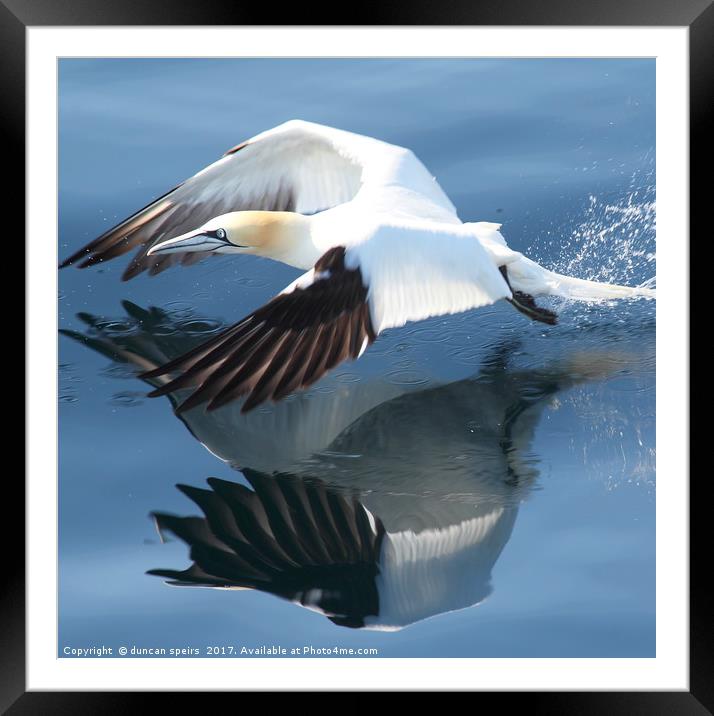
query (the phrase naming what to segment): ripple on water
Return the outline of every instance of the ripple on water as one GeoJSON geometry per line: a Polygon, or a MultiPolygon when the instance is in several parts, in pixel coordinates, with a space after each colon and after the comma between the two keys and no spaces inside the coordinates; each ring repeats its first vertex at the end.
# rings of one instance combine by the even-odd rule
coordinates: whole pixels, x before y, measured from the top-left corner
{"type": "Polygon", "coordinates": [[[442,343],[448,341],[453,334],[453,330],[445,325],[439,328],[429,328],[413,331],[411,335],[416,340],[423,343],[442,343]]]}
{"type": "Polygon", "coordinates": [[[316,394],[331,394],[335,392],[334,386],[326,385],[318,385],[312,389],[311,393],[316,394]]]}
{"type": "Polygon", "coordinates": [[[404,370],[413,368],[417,364],[414,360],[406,358],[392,361],[393,368],[398,369],[404,370]]]}
{"type": "Polygon", "coordinates": [[[184,318],[190,318],[193,314],[193,308],[192,304],[186,301],[180,301],[178,300],[169,302],[163,305],[163,308],[166,313],[177,319],[184,318]]]}
{"type": "Polygon", "coordinates": [[[117,364],[111,364],[103,369],[101,370],[102,375],[112,379],[119,379],[123,380],[136,377],[137,373],[137,369],[134,365],[122,363],[117,364]]]}
{"type": "Polygon", "coordinates": [[[192,318],[178,322],[176,327],[177,331],[194,335],[202,335],[214,333],[220,330],[223,325],[222,321],[202,318],[192,318]]]}
{"type": "Polygon", "coordinates": [[[470,366],[478,366],[481,362],[484,356],[484,347],[480,345],[471,345],[450,352],[449,357],[458,363],[470,366]]]}
{"type": "Polygon", "coordinates": [[[268,281],[263,279],[252,277],[243,276],[239,278],[235,281],[236,284],[244,287],[253,288],[259,288],[264,287],[268,285],[268,281]]]}
{"type": "Polygon", "coordinates": [[[406,385],[410,386],[427,384],[429,381],[429,377],[417,370],[401,369],[389,371],[386,375],[386,380],[390,383],[398,385],[406,385]]]}
{"type": "Polygon", "coordinates": [[[337,382],[345,384],[355,383],[360,381],[360,376],[355,373],[344,372],[336,375],[335,378],[337,382]]]}
{"type": "Polygon", "coordinates": [[[136,330],[138,324],[136,321],[129,319],[120,319],[116,320],[110,319],[105,320],[99,320],[95,322],[93,327],[97,330],[107,335],[121,335],[130,333],[136,330]]]}
{"type": "Polygon", "coordinates": [[[134,407],[143,404],[145,396],[144,392],[134,391],[124,391],[113,394],[109,402],[112,405],[120,407],[134,407]]]}

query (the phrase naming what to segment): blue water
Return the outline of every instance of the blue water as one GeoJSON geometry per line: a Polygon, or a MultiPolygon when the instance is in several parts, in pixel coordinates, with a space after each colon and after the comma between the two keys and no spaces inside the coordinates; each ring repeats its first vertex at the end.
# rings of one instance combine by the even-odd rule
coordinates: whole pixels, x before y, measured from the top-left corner
{"type": "MultiPolygon", "coordinates": [[[[206,416],[200,409],[177,419],[167,398],[149,399],[135,367],[174,356],[266,301],[299,274],[298,270],[249,256],[222,257],[121,283],[126,257],[83,271],[60,271],[59,650],[95,647],[218,649],[218,656],[240,656],[242,647],[376,648],[379,656],[581,657],[655,657],[655,304],[642,301],[597,306],[551,301],[561,318],[556,328],[530,322],[506,304],[389,330],[357,363],[343,365],[309,391],[241,417],[233,405],[206,416]],[[265,588],[233,590],[168,586],[148,569],[182,570],[192,564],[186,544],[163,528],[161,540],[150,513],[203,514],[175,484],[206,488],[209,476],[244,485],[280,484],[311,499],[320,492],[368,511],[386,532],[363,565],[335,557],[321,572],[301,564],[274,564],[265,588]],[[317,612],[269,592],[282,595],[323,605],[317,612]],[[342,626],[326,617],[341,611],[342,626]]],[[[244,139],[295,116],[410,146],[437,178],[465,221],[498,221],[510,245],[547,266],[582,277],[639,285],[655,276],[655,60],[60,60],[59,255],[64,257],[244,139]]],[[[305,539],[306,523],[294,515],[293,542],[305,539]]],[[[338,551],[324,521],[311,526],[338,551]]]]}

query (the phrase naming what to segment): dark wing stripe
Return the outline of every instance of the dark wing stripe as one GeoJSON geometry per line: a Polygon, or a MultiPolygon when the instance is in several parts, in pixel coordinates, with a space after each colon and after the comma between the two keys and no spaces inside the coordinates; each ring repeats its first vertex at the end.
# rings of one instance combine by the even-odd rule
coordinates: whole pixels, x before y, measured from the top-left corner
{"type": "Polygon", "coordinates": [[[333,336],[332,346],[327,363],[328,367],[332,368],[350,357],[349,352],[349,341],[350,335],[351,319],[337,324],[334,337],[333,336]]]}
{"type": "Polygon", "coordinates": [[[248,545],[262,557],[263,561],[273,566],[296,562],[280,546],[273,535],[268,518],[261,502],[254,493],[242,486],[213,478],[208,481],[212,488],[226,501],[230,500],[229,506],[247,541],[248,545]]]}
{"type": "Polygon", "coordinates": [[[195,563],[190,567],[183,571],[160,569],[147,570],[147,574],[166,578],[171,581],[166,582],[172,586],[201,586],[218,587],[231,586],[225,580],[213,577],[204,572],[195,563]]]}
{"type": "Polygon", "coordinates": [[[218,408],[250,391],[252,396],[258,382],[279,351],[282,343],[288,338],[284,335],[278,336],[276,342],[269,340],[273,337],[274,331],[267,333],[265,339],[259,348],[253,352],[249,360],[243,363],[241,367],[230,380],[209,402],[207,408],[211,410],[218,408]]]}
{"type": "Polygon", "coordinates": [[[136,246],[141,242],[136,239],[132,239],[136,234],[128,234],[122,240],[118,241],[103,251],[95,249],[93,253],[80,264],[78,268],[85,268],[111,259],[122,255],[136,246]]]}
{"type": "MultiPolygon", "coordinates": [[[[250,470],[246,470],[244,474],[252,486],[258,499],[258,503],[264,512],[267,521],[264,529],[274,538],[282,554],[286,555],[287,560],[278,560],[282,562],[291,560],[293,564],[305,564],[310,558],[299,543],[294,541],[295,528],[290,517],[288,508],[280,491],[274,482],[250,470]]],[[[222,490],[226,496],[231,494],[232,483],[215,479],[211,482],[216,483],[216,489],[222,490]]]]}
{"type": "Polygon", "coordinates": [[[326,364],[328,356],[328,352],[335,329],[334,322],[320,327],[320,330],[314,342],[314,348],[313,353],[309,361],[301,384],[306,387],[311,385],[319,379],[327,370],[326,364]]]}
{"type": "MultiPolygon", "coordinates": [[[[236,381],[247,373],[252,373],[255,365],[260,365],[266,351],[271,345],[270,341],[272,330],[261,327],[261,330],[253,334],[249,343],[246,338],[242,337],[237,341],[237,348],[233,349],[232,341],[216,352],[207,357],[200,370],[194,369],[189,369],[186,374],[186,380],[177,379],[177,385],[183,386],[197,383],[201,388],[209,378],[214,387],[210,394],[214,396],[228,383],[236,381]],[[240,360],[232,361],[230,357],[240,355],[240,360]]],[[[174,388],[169,388],[166,392],[171,392],[174,388]]]]}
{"type": "Polygon", "coordinates": [[[384,534],[384,526],[376,515],[372,524],[364,507],[358,502],[316,480],[301,481],[288,475],[268,476],[247,469],[245,475],[255,492],[237,484],[211,478],[209,482],[214,491],[214,500],[206,499],[205,490],[196,490],[203,504],[212,506],[204,518],[180,518],[156,514],[157,523],[189,544],[193,564],[186,570],[153,569],[148,573],[170,579],[175,585],[234,586],[256,588],[318,609],[338,623],[350,626],[363,626],[365,617],[379,613],[379,596],[375,582],[384,534]],[[237,541],[238,549],[221,544],[223,525],[215,525],[217,514],[234,514],[241,531],[248,541],[237,541]],[[268,553],[262,544],[267,537],[281,552],[268,553]],[[246,560],[243,551],[250,546],[258,561],[246,560]],[[264,529],[256,530],[256,524],[265,524],[264,529]]]}
{"type": "MultiPolygon", "coordinates": [[[[152,378],[179,370],[199,369],[204,366],[203,358],[221,345],[228,345],[231,338],[236,338],[245,334],[247,325],[251,324],[252,316],[246,320],[237,324],[191,350],[157,368],[145,373],[143,377],[152,378]]],[[[251,326],[252,331],[257,330],[260,326],[256,324],[251,326]]]]}
{"type": "Polygon", "coordinates": [[[331,491],[327,493],[328,503],[330,507],[343,544],[344,544],[348,552],[348,559],[351,561],[359,561],[360,556],[357,544],[359,537],[354,525],[355,518],[351,504],[344,499],[341,495],[331,491]]]}
{"type": "Polygon", "coordinates": [[[244,474],[260,499],[273,534],[283,550],[296,560],[300,560],[306,557],[299,547],[293,544],[291,537],[294,533],[294,527],[289,508],[280,490],[275,482],[250,469],[245,469],[244,474]]]}
{"type": "Polygon", "coordinates": [[[152,398],[192,386],[193,391],[176,410],[181,412],[207,402],[207,410],[213,410],[243,396],[247,396],[241,410],[245,413],[268,400],[278,400],[294,390],[311,385],[344,360],[358,358],[364,344],[373,342],[376,336],[372,327],[367,296],[360,269],[345,268],[345,247],[335,247],[322,256],[315,265],[315,273],[322,276],[311,284],[277,296],[264,306],[198,348],[142,375],[144,379],[179,373],[175,377],[149,394],[152,398]]]}
{"type": "Polygon", "coordinates": [[[308,359],[311,354],[313,349],[312,339],[309,331],[304,331],[301,337],[298,341],[291,362],[287,365],[282,377],[276,386],[272,398],[275,400],[280,400],[299,388],[306,368],[308,359]]]}
{"type": "Polygon", "coordinates": [[[343,543],[338,529],[335,523],[324,485],[318,484],[309,494],[310,503],[318,523],[321,527],[330,550],[331,557],[336,561],[347,561],[348,557],[348,552],[343,543]]]}
{"type": "Polygon", "coordinates": [[[360,554],[359,559],[366,561],[370,558],[372,543],[374,536],[374,532],[365,508],[357,499],[353,499],[352,504],[355,517],[355,523],[358,535],[357,545],[360,554]]]}
{"type": "Polygon", "coordinates": [[[245,141],[241,143],[236,145],[224,152],[223,156],[227,156],[235,153],[247,146],[250,143],[247,141],[245,141]]]}
{"type": "Polygon", "coordinates": [[[196,543],[191,546],[190,553],[191,559],[201,565],[204,570],[218,577],[226,579],[230,579],[231,575],[244,569],[244,562],[236,553],[228,553],[214,549],[201,543],[196,543]]]}
{"type": "Polygon", "coordinates": [[[178,253],[161,256],[147,256],[148,249],[159,239],[167,235],[177,235],[198,227],[218,214],[242,210],[293,211],[296,203],[294,194],[290,188],[282,185],[275,194],[243,199],[237,198],[228,206],[215,206],[211,203],[193,203],[190,198],[181,205],[181,198],[176,198],[176,191],[182,187],[186,187],[191,180],[187,180],[123,221],[71,255],[60,264],[60,269],[79,262],[78,267],[85,268],[120,256],[139,246],[138,251],[122,275],[122,280],[126,281],[145,271],[154,276],[173,265],[190,265],[206,257],[203,253],[178,253]]]}
{"type": "MultiPolygon", "coordinates": [[[[278,475],[275,479],[281,490],[290,509],[296,517],[294,520],[305,540],[311,542],[319,553],[320,557],[319,562],[325,564],[332,562],[332,555],[326,542],[328,538],[323,531],[324,523],[318,520],[313,510],[309,494],[313,486],[307,486],[304,482],[292,479],[285,475],[278,475]]],[[[321,482],[318,489],[325,489],[321,482]]]]}
{"type": "Polygon", "coordinates": [[[335,149],[329,140],[298,130],[298,135],[289,129],[286,134],[243,143],[226,152],[225,158],[199,172],[74,253],[62,263],[61,268],[73,264],[83,268],[120,256],[133,249],[139,248],[122,275],[122,280],[126,281],[145,271],[154,276],[171,266],[193,264],[211,253],[177,253],[160,256],[147,256],[147,251],[157,240],[179,235],[197,228],[212,218],[228,212],[250,210],[275,211],[295,211],[298,207],[306,213],[312,214],[352,199],[361,184],[362,168],[358,163],[335,149]],[[319,194],[312,198],[315,189],[308,182],[304,187],[297,176],[312,177],[319,194]]]}
{"type": "MultiPolygon", "coordinates": [[[[179,484],[178,488],[198,505],[206,516],[213,533],[248,564],[255,574],[262,573],[267,560],[266,556],[255,548],[249,537],[245,535],[238,525],[235,514],[217,492],[179,484]]],[[[246,488],[240,485],[235,485],[237,494],[233,500],[243,499],[252,504],[255,495],[246,488]]],[[[207,481],[212,484],[213,477],[207,481]]]]}
{"type": "Polygon", "coordinates": [[[222,541],[231,546],[238,541],[245,541],[245,537],[238,527],[232,514],[221,501],[217,499],[214,492],[186,485],[178,484],[177,488],[196,504],[210,519],[215,533],[222,541]]]}
{"type": "MultiPolygon", "coordinates": [[[[288,334],[283,340],[282,344],[269,363],[253,388],[251,393],[244,406],[246,411],[270,398],[274,393],[277,385],[284,374],[295,350],[295,345],[292,335],[288,334]]],[[[215,399],[208,406],[211,407],[215,402],[217,408],[218,404],[215,399]]],[[[227,402],[225,398],[221,404],[227,402]]],[[[228,400],[232,399],[229,394],[228,400]]]]}
{"type": "Polygon", "coordinates": [[[170,208],[172,204],[166,198],[179,187],[176,187],[149,204],[116,226],[110,229],[63,261],[58,268],[65,268],[81,259],[86,259],[81,267],[95,263],[100,259],[94,258],[117,245],[122,250],[118,253],[124,253],[136,246],[140,239],[137,235],[139,229],[160,216],[170,208]]]}
{"type": "Polygon", "coordinates": [[[180,517],[169,514],[163,514],[155,513],[154,516],[160,534],[164,528],[169,530],[184,541],[200,541],[215,548],[222,549],[225,551],[229,549],[218,540],[208,526],[205,520],[197,517],[180,517]]]}
{"type": "Polygon", "coordinates": [[[154,228],[147,225],[141,232],[141,247],[121,277],[125,282],[147,269],[151,277],[174,265],[190,265],[206,257],[207,253],[178,253],[161,256],[147,256],[147,252],[158,239],[170,235],[179,235],[200,226],[210,219],[220,214],[235,211],[252,210],[261,211],[294,211],[296,204],[294,192],[289,188],[281,187],[276,193],[242,199],[236,198],[227,205],[218,205],[214,203],[188,204],[184,206],[177,206],[175,211],[165,216],[161,223],[154,228]]]}
{"type": "Polygon", "coordinates": [[[328,556],[320,544],[313,539],[313,533],[309,528],[303,531],[303,527],[308,526],[311,521],[311,516],[299,510],[295,510],[294,520],[291,516],[291,509],[282,490],[276,481],[251,470],[246,470],[244,473],[258,495],[269,518],[272,531],[281,547],[300,563],[305,565],[323,563],[328,556]],[[300,526],[300,530],[296,529],[296,525],[300,526]]]}
{"type": "MultiPolygon", "coordinates": [[[[265,342],[269,334],[257,335],[254,343],[247,346],[241,361],[236,364],[232,363],[226,358],[220,358],[214,363],[210,361],[204,365],[200,370],[192,369],[185,374],[149,394],[152,397],[172,392],[177,389],[185,386],[199,384],[194,391],[178,408],[180,412],[188,410],[204,402],[223,390],[225,386],[237,376],[251,357],[258,351],[265,342]]],[[[243,338],[239,343],[243,345],[243,338]]]]}

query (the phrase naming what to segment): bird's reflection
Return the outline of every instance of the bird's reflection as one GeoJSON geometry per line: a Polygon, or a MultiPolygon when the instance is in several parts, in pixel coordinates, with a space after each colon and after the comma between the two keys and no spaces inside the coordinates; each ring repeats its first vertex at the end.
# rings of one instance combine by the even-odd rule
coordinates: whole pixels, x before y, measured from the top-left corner
{"type": "MultiPolygon", "coordinates": [[[[397,629],[428,617],[478,604],[490,594],[492,568],[510,537],[521,501],[526,498],[538,475],[536,456],[530,452],[534,433],[543,412],[558,393],[577,384],[606,377],[621,365],[622,355],[607,354],[574,355],[538,369],[509,369],[509,346],[503,346],[486,360],[478,377],[415,391],[371,379],[295,396],[288,401],[244,415],[233,405],[208,414],[199,408],[181,416],[192,434],[213,453],[241,470],[249,485],[211,478],[208,490],[183,485],[179,488],[202,509],[204,517],[180,517],[158,512],[154,515],[161,534],[172,533],[190,546],[191,566],[185,570],[151,570],[174,584],[259,589],[321,612],[337,624],[358,628],[397,629]]],[[[70,334],[112,358],[145,369],[191,347],[203,337],[167,328],[168,315],[126,304],[127,312],[141,324],[135,331],[109,329],[94,317],[84,316],[91,329],[88,335],[70,334]]]]}
{"type": "MultiPolygon", "coordinates": [[[[189,545],[192,563],[184,572],[159,568],[149,573],[170,579],[169,584],[259,589],[325,614],[336,624],[357,628],[395,629],[430,616],[479,603],[490,593],[490,571],[511,533],[517,510],[516,506],[471,504],[435,523],[433,511],[428,511],[429,528],[417,525],[389,528],[378,512],[368,509],[357,494],[351,495],[315,479],[307,480],[283,474],[269,476],[247,469],[243,472],[253,489],[237,483],[211,478],[209,490],[180,485],[180,489],[200,507],[205,517],[179,517],[163,513],[154,514],[160,533],[171,532],[189,545]]],[[[384,505],[386,518],[396,517],[390,505],[384,505]]],[[[430,505],[427,497],[421,507],[430,505]]]]}

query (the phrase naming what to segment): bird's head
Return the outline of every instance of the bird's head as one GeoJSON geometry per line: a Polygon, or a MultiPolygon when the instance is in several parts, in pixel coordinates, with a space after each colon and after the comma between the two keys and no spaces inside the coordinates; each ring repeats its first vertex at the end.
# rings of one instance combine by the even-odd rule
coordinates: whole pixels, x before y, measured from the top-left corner
{"type": "Polygon", "coordinates": [[[197,229],[175,237],[160,241],[150,248],[146,255],[194,252],[232,253],[248,253],[280,260],[294,251],[306,237],[309,227],[308,217],[292,212],[252,211],[239,211],[225,214],[213,218],[197,229]]]}

